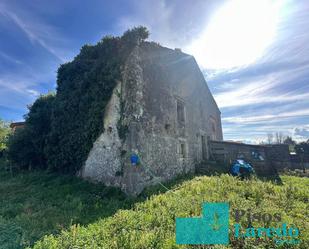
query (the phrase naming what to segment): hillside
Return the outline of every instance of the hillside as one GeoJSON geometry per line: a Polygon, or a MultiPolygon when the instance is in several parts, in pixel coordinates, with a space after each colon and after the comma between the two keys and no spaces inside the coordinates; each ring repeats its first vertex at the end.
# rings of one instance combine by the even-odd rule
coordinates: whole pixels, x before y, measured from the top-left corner
{"type": "MultiPolygon", "coordinates": [[[[119,210],[114,216],[98,220],[87,226],[74,225],[68,230],[63,230],[59,236],[47,236],[35,244],[34,249],[89,248],[168,248],[192,248],[188,246],[175,245],[175,217],[187,217],[200,216],[202,202],[220,202],[225,201],[230,203],[230,211],[236,208],[245,210],[251,209],[253,213],[266,213],[270,214],[281,213],[281,222],[272,222],[268,224],[260,222],[252,224],[256,227],[278,227],[285,223],[289,226],[294,225],[299,229],[300,233],[301,244],[296,246],[276,246],[272,240],[268,239],[236,239],[231,235],[232,225],[235,222],[231,211],[230,218],[230,244],[228,248],[309,248],[309,206],[308,202],[309,196],[309,179],[292,176],[282,176],[282,185],[258,180],[242,181],[227,175],[208,177],[209,176],[198,177],[184,182],[168,192],[153,196],[143,203],[138,203],[130,210],[119,210]]],[[[243,226],[247,225],[246,221],[240,221],[243,226]]],[[[225,248],[218,246],[214,248],[225,248]]]]}

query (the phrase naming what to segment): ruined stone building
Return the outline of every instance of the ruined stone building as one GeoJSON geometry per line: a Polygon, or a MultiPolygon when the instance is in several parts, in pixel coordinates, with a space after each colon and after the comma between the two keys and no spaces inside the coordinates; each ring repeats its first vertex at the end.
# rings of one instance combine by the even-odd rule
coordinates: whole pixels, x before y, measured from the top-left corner
{"type": "Polygon", "coordinates": [[[104,183],[108,185],[121,187],[124,191],[130,194],[137,194],[146,186],[171,179],[177,175],[194,171],[197,164],[209,158],[208,141],[213,140],[222,141],[222,133],[220,111],[193,56],[183,53],[178,49],[172,50],[153,43],[143,42],[133,50],[122,70],[122,80],[117,85],[107,106],[104,121],[105,131],[96,140],[80,173],[85,178],[104,183]],[[132,163],[132,155],[137,155],[139,159],[137,164],[132,163]]]}

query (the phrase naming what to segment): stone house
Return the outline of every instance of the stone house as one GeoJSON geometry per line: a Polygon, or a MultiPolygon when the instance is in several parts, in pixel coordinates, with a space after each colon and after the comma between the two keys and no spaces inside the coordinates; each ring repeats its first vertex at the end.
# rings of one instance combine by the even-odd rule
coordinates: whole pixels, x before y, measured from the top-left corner
{"type": "Polygon", "coordinates": [[[125,65],[122,69],[122,80],[118,83],[106,108],[104,120],[104,131],[95,142],[80,173],[83,178],[105,183],[107,185],[119,187],[129,194],[139,194],[144,187],[171,179],[180,174],[196,171],[195,166],[209,157],[208,140],[215,140],[219,141],[223,140],[220,113],[219,109],[193,56],[184,53],[177,49],[171,49],[163,47],[155,43],[143,42],[136,47],[129,56],[125,65]],[[132,163],[132,155],[138,156],[138,164],[132,163]]]}

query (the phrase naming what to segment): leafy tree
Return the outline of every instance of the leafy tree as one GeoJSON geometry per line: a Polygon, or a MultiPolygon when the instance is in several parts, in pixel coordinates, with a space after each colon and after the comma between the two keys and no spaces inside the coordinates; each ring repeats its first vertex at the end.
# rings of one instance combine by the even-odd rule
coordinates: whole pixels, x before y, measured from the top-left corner
{"type": "Polygon", "coordinates": [[[8,123],[4,121],[0,118],[0,152],[1,154],[3,150],[6,149],[7,145],[7,141],[10,131],[9,125],[8,123]]]}
{"type": "Polygon", "coordinates": [[[25,127],[16,130],[14,134],[10,137],[9,142],[9,157],[13,163],[15,163],[20,168],[26,168],[31,169],[35,168],[46,169],[46,163],[45,148],[48,135],[50,131],[50,127],[53,104],[55,96],[54,94],[47,94],[39,97],[29,108],[29,113],[25,117],[25,127]]]}
{"type": "Polygon", "coordinates": [[[149,32],[146,27],[140,26],[127,30],[124,34],[123,33],[122,40],[128,43],[131,43],[135,45],[140,43],[145,40],[149,37],[149,32]]]}
{"type": "Polygon", "coordinates": [[[13,165],[18,169],[30,169],[33,164],[35,156],[35,148],[32,142],[31,130],[27,127],[18,129],[9,137],[8,142],[8,157],[13,165]]]}

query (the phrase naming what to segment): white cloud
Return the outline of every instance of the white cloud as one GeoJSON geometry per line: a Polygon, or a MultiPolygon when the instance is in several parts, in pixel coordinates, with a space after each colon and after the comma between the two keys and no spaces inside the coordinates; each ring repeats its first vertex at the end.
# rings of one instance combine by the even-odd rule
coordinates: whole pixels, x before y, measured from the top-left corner
{"type": "Polygon", "coordinates": [[[253,124],[267,122],[272,122],[277,121],[288,118],[306,117],[308,116],[309,118],[309,109],[302,109],[304,110],[300,110],[294,111],[281,113],[275,114],[262,115],[246,116],[237,116],[222,118],[222,121],[230,123],[243,124],[253,124]]]}
{"type": "Polygon", "coordinates": [[[37,97],[41,94],[39,92],[33,89],[27,89],[27,92],[33,96],[36,97],[37,97]]]}
{"type": "Polygon", "coordinates": [[[25,109],[27,105],[31,104],[40,94],[37,90],[34,89],[37,84],[35,82],[37,81],[33,78],[23,78],[19,79],[17,78],[0,78],[0,89],[1,87],[0,96],[0,106],[7,107],[5,108],[25,109]]]}
{"type": "MultiPolygon", "coordinates": [[[[305,65],[293,69],[276,72],[256,77],[254,76],[250,78],[237,79],[236,81],[233,79],[227,82],[222,82],[222,87],[218,86],[217,89],[222,90],[213,96],[220,108],[227,107],[233,107],[264,103],[277,103],[281,102],[285,103],[295,101],[308,99],[309,93],[300,91],[302,89],[293,87],[295,81],[296,81],[309,70],[309,65],[305,65]],[[287,87],[292,90],[280,94],[277,90],[287,87]]],[[[307,88],[308,86],[304,84],[303,88],[307,88]]]]}
{"type": "Polygon", "coordinates": [[[2,51],[0,51],[0,56],[10,62],[12,62],[18,64],[22,64],[22,62],[13,57],[8,55],[2,51]]]}
{"type": "Polygon", "coordinates": [[[124,31],[135,26],[144,25],[150,30],[151,38],[167,46],[174,46],[174,37],[173,37],[176,32],[172,32],[171,25],[172,12],[171,8],[167,6],[166,0],[158,0],[155,4],[149,5],[149,2],[134,1],[133,3],[135,7],[138,14],[134,15],[130,15],[122,17],[118,22],[118,26],[120,30],[124,31]]]}
{"type": "Polygon", "coordinates": [[[63,58],[60,54],[62,54],[53,47],[55,46],[50,45],[48,41],[53,40],[62,39],[52,27],[37,20],[31,20],[31,16],[27,14],[22,17],[9,10],[4,4],[0,4],[0,14],[4,16],[14,22],[16,26],[17,26],[25,33],[29,40],[33,43],[37,43],[51,54],[57,58],[61,62],[65,62],[67,58],[63,58]]]}
{"type": "Polygon", "coordinates": [[[293,132],[293,136],[297,137],[298,138],[309,139],[309,126],[307,127],[300,127],[300,128],[298,127],[294,128],[293,132]]]}

